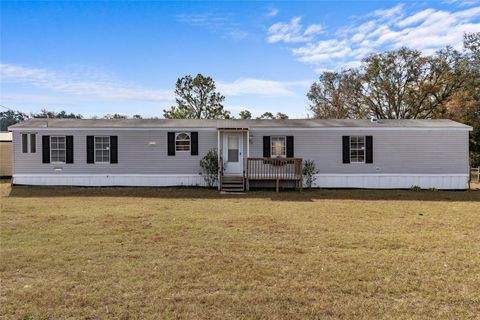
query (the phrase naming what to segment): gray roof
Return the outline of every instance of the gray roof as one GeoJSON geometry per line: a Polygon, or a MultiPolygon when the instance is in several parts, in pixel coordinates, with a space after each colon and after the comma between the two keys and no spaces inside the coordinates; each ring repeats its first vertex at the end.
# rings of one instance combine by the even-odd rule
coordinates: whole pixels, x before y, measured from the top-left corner
{"type": "Polygon", "coordinates": [[[167,119],[32,119],[9,127],[9,129],[18,129],[63,128],[67,129],[82,128],[332,128],[336,127],[357,128],[450,128],[472,129],[468,126],[451,120],[442,119],[438,120],[391,120],[383,119],[376,123],[366,120],[342,119],[298,119],[276,120],[231,120],[167,119]]]}

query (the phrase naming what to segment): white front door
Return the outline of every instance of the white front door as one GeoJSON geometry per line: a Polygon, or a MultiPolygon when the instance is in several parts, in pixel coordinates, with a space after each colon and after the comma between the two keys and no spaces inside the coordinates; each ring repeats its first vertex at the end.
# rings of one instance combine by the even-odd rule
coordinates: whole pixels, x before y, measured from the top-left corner
{"type": "Polygon", "coordinates": [[[224,170],[224,174],[229,175],[243,175],[243,159],[242,155],[243,145],[243,135],[240,131],[240,133],[224,133],[223,138],[223,156],[224,170]]]}

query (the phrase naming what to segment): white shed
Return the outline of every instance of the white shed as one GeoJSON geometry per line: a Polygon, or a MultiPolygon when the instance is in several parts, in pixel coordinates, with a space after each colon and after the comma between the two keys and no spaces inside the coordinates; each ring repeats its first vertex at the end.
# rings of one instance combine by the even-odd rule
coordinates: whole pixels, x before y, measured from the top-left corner
{"type": "Polygon", "coordinates": [[[13,160],[12,151],[12,132],[0,132],[0,178],[10,178],[12,175],[12,158],[13,160]]]}

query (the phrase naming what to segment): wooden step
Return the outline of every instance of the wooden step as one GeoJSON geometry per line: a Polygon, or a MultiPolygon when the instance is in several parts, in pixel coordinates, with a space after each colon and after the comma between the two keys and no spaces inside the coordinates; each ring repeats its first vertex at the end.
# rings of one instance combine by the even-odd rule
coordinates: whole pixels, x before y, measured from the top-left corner
{"type": "Polygon", "coordinates": [[[222,183],[222,188],[227,188],[232,187],[234,188],[239,187],[243,187],[243,183],[222,183]]]}
{"type": "Polygon", "coordinates": [[[222,181],[237,181],[241,182],[245,179],[244,178],[240,176],[241,177],[231,176],[224,176],[223,178],[222,176],[222,181]]]}
{"type": "Polygon", "coordinates": [[[242,176],[223,176],[222,179],[221,188],[221,192],[224,193],[237,193],[241,192],[243,193],[245,189],[244,182],[244,177],[242,176]]]}

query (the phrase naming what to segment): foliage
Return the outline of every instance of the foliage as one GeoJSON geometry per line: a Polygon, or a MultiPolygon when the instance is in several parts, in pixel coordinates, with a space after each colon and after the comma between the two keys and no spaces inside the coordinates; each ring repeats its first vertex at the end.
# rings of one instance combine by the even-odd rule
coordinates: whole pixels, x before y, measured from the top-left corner
{"type": "Polygon", "coordinates": [[[441,111],[443,106],[448,100],[464,83],[466,71],[466,63],[459,52],[450,48],[446,48],[434,56],[422,56],[420,51],[403,48],[397,51],[389,51],[370,55],[363,60],[359,69],[352,69],[340,72],[326,72],[320,76],[319,82],[313,84],[307,96],[311,102],[310,109],[314,112],[315,118],[364,118],[368,116],[375,116],[382,119],[404,119],[431,118],[441,111]]]}
{"type": "Polygon", "coordinates": [[[50,111],[46,109],[42,109],[39,113],[31,113],[31,117],[34,118],[40,118],[61,119],[81,119],[84,117],[80,114],[68,113],[67,112],[63,110],[59,112],[51,111],[50,111]]]}
{"type": "Polygon", "coordinates": [[[417,185],[414,185],[410,187],[410,191],[414,192],[418,192],[422,191],[422,188],[421,187],[417,185]]]}
{"type": "Polygon", "coordinates": [[[116,113],[112,114],[108,114],[103,117],[105,119],[128,119],[128,116],[116,113]]]}
{"type": "Polygon", "coordinates": [[[210,149],[207,153],[200,161],[200,166],[202,170],[201,174],[209,187],[214,187],[218,180],[218,175],[219,167],[217,149],[210,149]]]}
{"type": "Polygon", "coordinates": [[[325,72],[320,75],[318,83],[314,82],[307,94],[307,98],[311,101],[310,109],[314,114],[315,118],[333,119],[356,118],[362,118],[366,117],[368,113],[365,107],[360,104],[358,96],[358,92],[360,91],[357,71],[353,70],[346,70],[339,72],[325,72]]]}
{"type": "Polygon", "coordinates": [[[270,112],[266,112],[256,119],[278,119],[288,119],[288,115],[284,114],[285,113],[277,112],[274,116],[274,114],[270,112]]]}
{"type": "Polygon", "coordinates": [[[223,95],[216,91],[216,86],[214,80],[210,77],[206,77],[198,73],[194,79],[189,75],[179,78],[176,83],[175,96],[176,94],[176,106],[172,106],[169,110],[164,110],[164,117],[168,119],[226,119],[230,118],[230,112],[225,110],[222,103],[225,98],[223,95]]]}
{"type": "Polygon", "coordinates": [[[29,115],[25,113],[18,111],[9,110],[7,111],[0,112],[0,131],[7,131],[9,126],[13,125],[19,122],[29,119],[29,115]]]}
{"type": "Polygon", "coordinates": [[[316,180],[316,176],[315,175],[319,173],[313,160],[304,160],[303,163],[303,171],[304,181],[307,187],[308,188],[312,188],[312,187],[316,180]]]}
{"type": "Polygon", "coordinates": [[[247,110],[244,110],[239,112],[239,118],[245,120],[251,119],[252,117],[252,116],[251,112],[247,110]]]}

